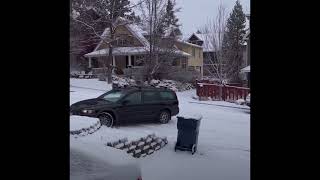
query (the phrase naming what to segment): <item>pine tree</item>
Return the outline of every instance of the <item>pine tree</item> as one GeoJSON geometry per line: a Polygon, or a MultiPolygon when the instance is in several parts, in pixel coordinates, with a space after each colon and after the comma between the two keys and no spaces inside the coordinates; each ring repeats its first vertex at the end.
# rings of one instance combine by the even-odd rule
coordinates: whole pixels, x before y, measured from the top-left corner
{"type": "Polygon", "coordinates": [[[173,7],[176,5],[175,1],[172,2],[172,0],[168,0],[166,7],[166,12],[164,20],[163,28],[167,31],[169,31],[170,36],[175,36],[180,35],[182,34],[179,28],[180,26],[180,24],[178,24],[179,19],[176,17],[175,12],[177,12],[180,10],[173,7]]]}
{"type": "Polygon", "coordinates": [[[245,34],[245,23],[246,19],[242,9],[242,5],[240,4],[239,0],[237,0],[235,5],[227,21],[226,30],[223,45],[223,51],[225,52],[226,70],[227,76],[232,80],[230,81],[239,82],[240,80],[239,73],[241,68],[243,56],[242,49],[243,51],[243,45],[244,41],[243,38],[245,34]]]}

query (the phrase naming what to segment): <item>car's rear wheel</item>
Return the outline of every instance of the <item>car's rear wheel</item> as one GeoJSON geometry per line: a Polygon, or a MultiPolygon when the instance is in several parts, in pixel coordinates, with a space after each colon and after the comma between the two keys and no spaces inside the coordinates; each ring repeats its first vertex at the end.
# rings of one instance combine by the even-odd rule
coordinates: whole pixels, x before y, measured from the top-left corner
{"type": "Polygon", "coordinates": [[[159,121],[161,124],[165,124],[168,123],[171,118],[171,115],[169,111],[167,110],[162,110],[159,115],[159,121]]]}
{"type": "Polygon", "coordinates": [[[100,121],[101,125],[104,125],[108,127],[112,127],[114,124],[114,119],[113,117],[110,113],[104,112],[102,113],[98,116],[98,117],[100,121]]]}

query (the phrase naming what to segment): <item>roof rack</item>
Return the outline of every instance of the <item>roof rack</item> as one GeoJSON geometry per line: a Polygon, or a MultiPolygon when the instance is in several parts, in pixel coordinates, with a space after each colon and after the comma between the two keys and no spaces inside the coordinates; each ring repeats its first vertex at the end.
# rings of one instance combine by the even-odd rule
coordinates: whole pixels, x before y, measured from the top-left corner
{"type": "Polygon", "coordinates": [[[164,87],[157,87],[153,85],[147,85],[149,86],[143,85],[134,85],[132,86],[120,87],[116,89],[124,89],[128,88],[128,89],[132,88],[130,89],[135,89],[135,88],[140,90],[143,89],[163,89],[170,90],[170,88],[168,87],[162,86],[164,87]]]}

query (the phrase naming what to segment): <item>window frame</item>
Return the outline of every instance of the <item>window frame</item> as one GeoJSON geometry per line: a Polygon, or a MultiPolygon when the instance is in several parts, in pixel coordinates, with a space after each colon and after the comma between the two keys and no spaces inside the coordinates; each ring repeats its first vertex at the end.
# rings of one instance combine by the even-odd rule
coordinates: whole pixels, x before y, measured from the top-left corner
{"type": "Polygon", "coordinates": [[[160,96],[160,93],[157,91],[153,91],[149,90],[151,91],[146,90],[148,91],[143,91],[142,94],[142,100],[144,104],[147,103],[156,103],[160,101],[161,100],[162,100],[160,96]],[[147,93],[151,93],[149,92],[154,93],[155,93],[155,95],[157,98],[155,100],[146,102],[145,99],[145,94],[147,93]]]}
{"type": "Polygon", "coordinates": [[[160,91],[159,94],[160,99],[163,101],[172,101],[177,100],[177,96],[175,95],[176,94],[170,91],[160,91]],[[169,98],[166,99],[161,96],[161,93],[167,93],[171,95],[172,95],[173,99],[167,99],[169,98]]]}
{"type": "Polygon", "coordinates": [[[132,104],[126,104],[129,105],[139,105],[143,104],[142,93],[141,91],[135,91],[133,92],[132,92],[123,97],[121,101],[123,102],[123,101],[127,100],[127,98],[131,95],[135,93],[140,93],[140,103],[132,104]]]}

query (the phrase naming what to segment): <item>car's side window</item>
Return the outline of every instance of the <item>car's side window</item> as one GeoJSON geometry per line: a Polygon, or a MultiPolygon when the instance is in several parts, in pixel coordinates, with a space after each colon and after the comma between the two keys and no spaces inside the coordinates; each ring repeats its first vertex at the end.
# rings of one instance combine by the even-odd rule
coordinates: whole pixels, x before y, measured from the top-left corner
{"type": "Polygon", "coordinates": [[[143,97],[144,103],[156,102],[160,99],[159,98],[158,92],[154,91],[145,91],[147,92],[143,92],[143,97]]]}
{"type": "Polygon", "coordinates": [[[127,96],[124,100],[128,100],[128,105],[141,104],[141,92],[135,92],[127,96]]]}
{"type": "Polygon", "coordinates": [[[176,99],[175,95],[171,92],[163,91],[165,92],[160,92],[160,95],[161,99],[166,100],[175,100],[176,99]]]}

